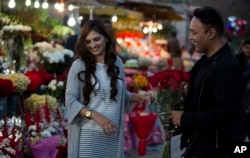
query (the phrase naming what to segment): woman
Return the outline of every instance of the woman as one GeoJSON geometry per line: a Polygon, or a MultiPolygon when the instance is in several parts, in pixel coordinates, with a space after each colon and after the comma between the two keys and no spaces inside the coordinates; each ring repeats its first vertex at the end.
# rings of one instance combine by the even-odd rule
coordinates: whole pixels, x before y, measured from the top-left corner
{"type": "Polygon", "coordinates": [[[76,56],[77,58],[73,63],[69,71],[66,90],[66,105],[68,112],[68,158],[100,158],[120,158],[124,157],[123,146],[123,115],[125,111],[125,108],[128,109],[129,101],[134,102],[142,100],[150,101],[151,97],[150,93],[140,94],[133,94],[126,91],[125,79],[123,67],[123,64],[120,58],[115,55],[112,48],[112,39],[101,20],[94,19],[85,23],[81,31],[76,47],[76,56]]]}

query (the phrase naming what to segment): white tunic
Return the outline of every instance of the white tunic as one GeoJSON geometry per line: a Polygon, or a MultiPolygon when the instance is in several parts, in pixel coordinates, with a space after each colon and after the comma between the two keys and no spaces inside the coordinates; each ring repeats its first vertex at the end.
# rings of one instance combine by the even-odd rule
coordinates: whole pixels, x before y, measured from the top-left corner
{"type": "MultiPolygon", "coordinates": [[[[103,129],[93,120],[83,119],[81,123],[80,141],[79,148],[79,158],[116,158],[118,148],[119,138],[119,132],[116,132],[116,134],[107,136],[103,131],[103,129]]],[[[95,85],[96,93],[96,97],[94,93],[91,94],[90,101],[88,105],[88,108],[102,114],[114,122],[120,129],[120,125],[119,123],[121,118],[120,114],[122,102],[121,104],[121,93],[122,89],[121,88],[122,84],[120,80],[118,80],[117,88],[118,92],[116,99],[118,101],[110,101],[110,78],[107,73],[107,67],[105,64],[97,63],[96,70],[95,74],[98,80],[96,87],[95,85]]]]}

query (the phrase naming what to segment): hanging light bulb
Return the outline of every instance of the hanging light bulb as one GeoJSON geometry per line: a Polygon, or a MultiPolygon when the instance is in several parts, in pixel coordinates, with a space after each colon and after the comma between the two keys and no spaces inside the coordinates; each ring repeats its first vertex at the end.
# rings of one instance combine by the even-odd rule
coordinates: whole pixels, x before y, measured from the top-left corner
{"type": "Polygon", "coordinates": [[[71,13],[69,18],[67,22],[67,24],[71,27],[75,26],[76,22],[75,17],[74,19],[73,13],[71,13]]]}
{"type": "Polygon", "coordinates": [[[57,1],[54,6],[54,8],[58,10],[60,6],[60,5],[57,1]]]}
{"type": "Polygon", "coordinates": [[[117,22],[118,18],[116,14],[115,13],[112,17],[111,21],[113,22],[117,22]]]}
{"type": "Polygon", "coordinates": [[[48,0],[44,0],[43,4],[42,2],[42,7],[43,9],[47,9],[49,5],[47,1],[48,0]]]}
{"type": "Polygon", "coordinates": [[[16,5],[15,0],[10,0],[8,4],[8,7],[11,8],[15,8],[16,5]]]}
{"type": "Polygon", "coordinates": [[[31,6],[31,0],[26,0],[25,3],[26,6],[31,6]]]}
{"type": "Polygon", "coordinates": [[[68,10],[71,11],[75,8],[74,7],[71,3],[68,7],[68,10]]]}
{"type": "Polygon", "coordinates": [[[34,8],[39,8],[40,6],[39,0],[36,0],[34,3],[34,8]]]}
{"type": "Polygon", "coordinates": [[[63,12],[64,10],[64,3],[62,1],[60,4],[59,2],[58,10],[59,12],[63,12]]]}

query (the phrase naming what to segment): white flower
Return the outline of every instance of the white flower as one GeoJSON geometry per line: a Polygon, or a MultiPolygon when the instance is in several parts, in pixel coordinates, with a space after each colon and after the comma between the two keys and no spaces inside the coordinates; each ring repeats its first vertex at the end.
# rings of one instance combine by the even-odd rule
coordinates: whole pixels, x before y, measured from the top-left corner
{"type": "Polygon", "coordinates": [[[28,127],[28,131],[36,131],[37,129],[36,125],[32,125],[28,127]]]}
{"type": "Polygon", "coordinates": [[[47,138],[52,136],[51,132],[47,130],[45,130],[40,133],[43,138],[47,138]]]}
{"type": "Polygon", "coordinates": [[[63,87],[64,86],[64,82],[63,81],[59,81],[57,84],[58,87],[63,87]]]}
{"type": "Polygon", "coordinates": [[[30,26],[25,26],[21,24],[16,24],[18,25],[7,25],[3,26],[2,30],[3,29],[5,31],[23,31],[27,32],[32,30],[30,26]]]}

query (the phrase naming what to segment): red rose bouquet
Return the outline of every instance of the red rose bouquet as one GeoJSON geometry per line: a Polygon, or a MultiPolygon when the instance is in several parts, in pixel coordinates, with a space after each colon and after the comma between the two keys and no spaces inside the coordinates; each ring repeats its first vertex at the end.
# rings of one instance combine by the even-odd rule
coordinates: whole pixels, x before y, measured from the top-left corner
{"type": "Polygon", "coordinates": [[[168,118],[166,114],[166,111],[173,110],[181,110],[183,107],[183,102],[186,95],[187,90],[189,81],[191,76],[188,72],[177,70],[165,70],[158,72],[154,75],[147,78],[151,86],[156,90],[157,94],[157,101],[160,107],[159,111],[160,115],[159,115],[165,129],[168,135],[167,145],[166,145],[163,157],[166,158],[169,156],[170,152],[170,140],[172,133],[176,130],[172,123],[168,118]]]}

